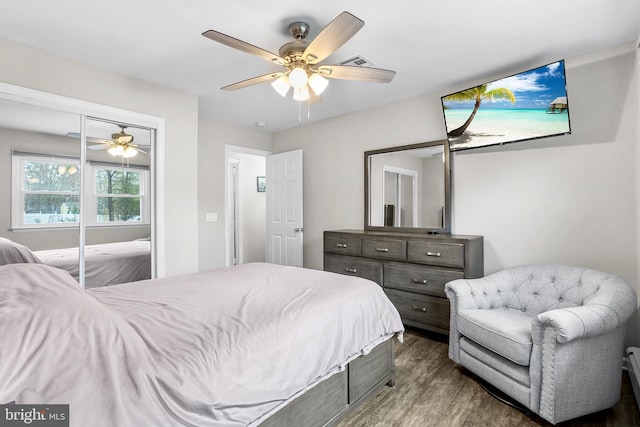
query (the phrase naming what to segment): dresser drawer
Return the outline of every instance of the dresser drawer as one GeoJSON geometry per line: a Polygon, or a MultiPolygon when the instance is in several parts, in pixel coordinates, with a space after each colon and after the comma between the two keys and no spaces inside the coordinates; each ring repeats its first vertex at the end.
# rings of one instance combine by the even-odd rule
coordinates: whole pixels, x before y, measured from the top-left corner
{"type": "Polygon", "coordinates": [[[385,288],[385,292],[397,309],[402,319],[429,325],[449,331],[449,301],[446,299],[392,289],[385,288]]]}
{"type": "Polygon", "coordinates": [[[325,254],[324,261],[324,270],[331,272],[360,277],[371,280],[382,286],[383,267],[381,262],[354,257],[325,254]]]}
{"type": "Polygon", "coordinates": [[[444,286],[447,282],[465,277],[463,271],[440,269],[413,265],[389,263],[384,265],[384,279],[383,286],[386,288],[391,288],[403,290],[445,298],[444,286]]]}
{"type": "Polygon", "coordinates": [[[346,255],[359,256],[361,255],[361,239],[358,237],[342,237],[335,235],[329,235],[325,234],[324,239],[324,251],[326,252],[346,255]]]}
{"type": "Polygon", "coordinates": [[[464,254],[464,244],[460,243],[448,243],[429,241],[410,241],[408,245],[408,262],[432,265],[436,266],[451,267],[464,269],[465,265],[464,254]]]}
{"type": "Polygon", "coordinates": [[[406,240],[384,239],[362,239],[362,256],[370,258],[398,261],[406,261],[406,240]]]}

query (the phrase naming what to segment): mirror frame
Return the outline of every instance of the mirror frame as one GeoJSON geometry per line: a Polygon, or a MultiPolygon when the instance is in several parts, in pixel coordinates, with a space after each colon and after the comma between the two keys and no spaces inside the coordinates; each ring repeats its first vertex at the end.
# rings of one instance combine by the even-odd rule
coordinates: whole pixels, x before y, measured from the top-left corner
{"type": "Polygon", "coordinates": [[[399,232],[406,233],[439,234],[451,234],[451,169],[450,150],[449,143],[447,139],[440,140],[413,144],[368,151],[364,152],[364,180],[365,184],[364,193],[364,230],[369,231],[399,232]],[[369,224],[370,214],[370,210],[369,206],[370,202],[370,172],[369,168],[371,155],[384,154],[417,149],[436,146],[442,144],[444,153],[444,184],[445,188],[444,213],[444,227],[402,227],[380,226],[373,226],[369,224]]]}

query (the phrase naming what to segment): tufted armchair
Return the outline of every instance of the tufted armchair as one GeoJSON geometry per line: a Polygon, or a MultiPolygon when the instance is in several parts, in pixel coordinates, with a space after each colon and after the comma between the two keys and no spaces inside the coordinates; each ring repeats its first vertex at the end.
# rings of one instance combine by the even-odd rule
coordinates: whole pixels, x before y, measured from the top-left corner
{"type": "Polygon", "coordinates": [[[636,294],[633,288],[623,280],[611,274],[583,268],[556,265],[543,264],[514,267],[477,279],[459,279],[446,284],[445,291],[450,301],[450,318],[449,357],[532,411],[553,424],[611,407],[619,400],[621,389],[623,353],[626,321],[636,309],[636,294]]]}

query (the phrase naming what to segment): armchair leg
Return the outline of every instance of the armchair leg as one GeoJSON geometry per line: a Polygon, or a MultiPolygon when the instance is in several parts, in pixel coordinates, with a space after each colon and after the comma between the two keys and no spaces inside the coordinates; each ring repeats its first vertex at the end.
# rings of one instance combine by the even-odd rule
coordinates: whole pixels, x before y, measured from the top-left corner
{"type": "Polygon", "coordinates": [[[512,399],[501,391],[496,388],[482,379],[476,376],[476,380],[482,388],[484,390],[490,395],[499,401],[520,411],[529,416],[533,414],[529,409],[523,406],[519,403],[512,399]]]}

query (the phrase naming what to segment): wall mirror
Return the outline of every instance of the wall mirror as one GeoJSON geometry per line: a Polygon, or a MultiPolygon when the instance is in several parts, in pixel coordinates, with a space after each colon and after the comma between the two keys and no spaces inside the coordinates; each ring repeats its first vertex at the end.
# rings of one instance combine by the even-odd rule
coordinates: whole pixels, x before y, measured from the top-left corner
{"type": "Polygon", "coordinates": [[[450,153],[447,139],[365,152],[365,230],[369,230],[424,233],[449,233],[451,229],[450,153]]]}
{"type": "Polygon", "coordinates": [[[0,197],[3,207],[0,211],[0,237],[5,239],[2,243],[24,245],[42,263],[67,270],[84,288],[140,280],[156,276],[155,267],[153,194],[154,190],[154,149],[157,131],[143,120],[133,125],[129,119],[137,117],[122,114],[123,122],[109,106],[104,109],[112,118],[98,118],[71,111],[14,100],[0,90],[0,161],[4,176],[0,186],[0,197]],[[124,131],[135,151],[124,156],[113,152],[115,136],[124,131]]]}

